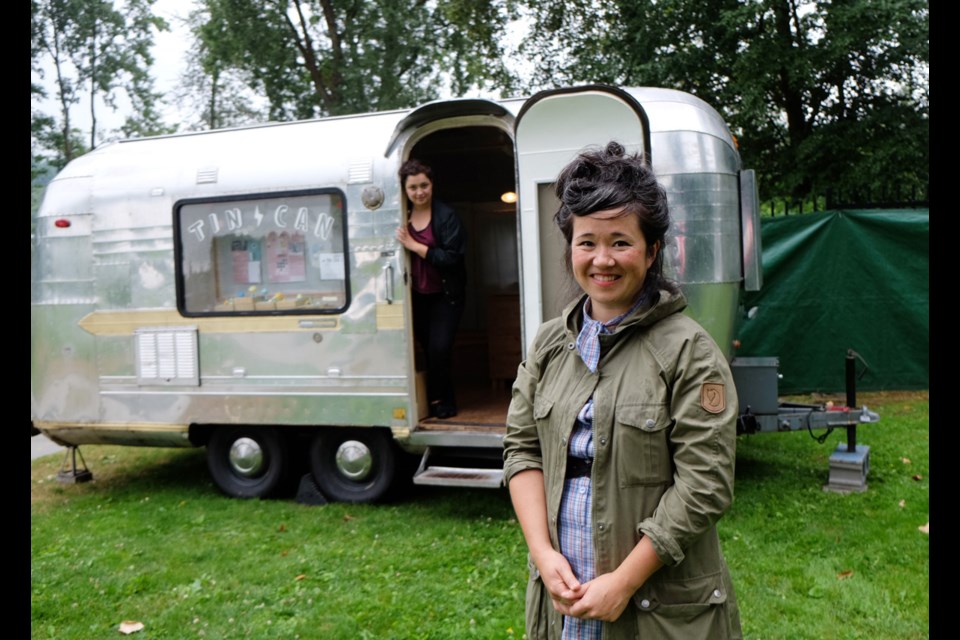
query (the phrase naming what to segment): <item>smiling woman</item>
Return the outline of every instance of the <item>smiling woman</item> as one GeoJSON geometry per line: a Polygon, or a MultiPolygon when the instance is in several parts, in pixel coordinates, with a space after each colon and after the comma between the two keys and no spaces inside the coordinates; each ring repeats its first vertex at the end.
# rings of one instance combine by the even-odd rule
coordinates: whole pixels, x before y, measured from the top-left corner
{"type": "Polygon", "coordinates": [[[457,213],[450,206],[433,198],[433,169],[416,159],[410,159],[400,166],[399,177],[409,204],[409,218],[407,224],[396,229],[396,238],[410,255],[414,334],[426,359],[429,412],[432,417],[444,419],[456,416],[457,410],[452,377],[454,340],[464,311],[466,278],[465,257],[467,242],[466,230],[457,213]]]}
{"type": "Polygon", "coordinates": [[[603,149],[585,151],[560,172],[555,188],[560,205],[554,219],[567,242],[567,264],[585,294],[540,328],[516,377],[504,441],[504,473],[529,551],[530,578],[527,597],[527,637],[552,639],[649,637],[710,640],[742,637],[735,594],[715,525],[732,502],[738,401],[730,369],[723,353],[704,328],[682,312],[687,304],[682,292],[664,277],[661,247],[670,224],[666,195],[642,155],[627,155],[622,145],[612,141],[603,149]]]}

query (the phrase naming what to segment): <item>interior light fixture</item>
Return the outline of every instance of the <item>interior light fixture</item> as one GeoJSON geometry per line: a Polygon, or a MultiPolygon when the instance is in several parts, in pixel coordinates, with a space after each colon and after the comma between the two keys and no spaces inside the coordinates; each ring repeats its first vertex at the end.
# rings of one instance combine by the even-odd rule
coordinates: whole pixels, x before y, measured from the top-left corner
{"type": "Polygon", "coordinates": [[[516,203],[517,199],[517,194],[512,191],[507,191],[500,195],[501,201],[505,203],[510,204],[516,203]]]}

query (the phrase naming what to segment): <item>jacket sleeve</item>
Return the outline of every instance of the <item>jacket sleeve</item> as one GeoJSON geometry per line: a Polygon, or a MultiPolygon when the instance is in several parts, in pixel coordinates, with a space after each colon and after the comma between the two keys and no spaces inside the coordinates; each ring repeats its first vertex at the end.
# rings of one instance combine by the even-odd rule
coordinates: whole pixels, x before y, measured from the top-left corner
{"type": "Polygon", "coordinates": [[[682,341],[676,359],[676,367],[668,383],[672,388],[670,407],[672,423],[670,438],[674,462],[673,483],[664,493],[653,515],[640,523],[639,529],[649,536],[659,557],[668,565],[675,565],[683,560],[687,548],[717,522],[733,501],[738,401],[732,375],[726,359],[714,341],[702,328],[682,341]]]}
{"type": "Polygon", "coordinates": [[[425,259],[439,268],[455,266],[462,261],[465,253],[467,237],[465,228],[457,215],[452,208],[442,203],[435,203],[432,215],[434,220],[436,245],[428,249],[425,259]]]}
{"type": "Polygon", "coordinates": [[[543,463],[540,443],[534,411],[536,391],[540,375],[540,361],[538,356],[544,340],[545,328],[541,325],[526,358],[519,366],[516,379],[512,388],[512,398],[509,406],[504,441],[504,481],[507,485],[514,474],[527,469],[542,469],[543,463]]]}

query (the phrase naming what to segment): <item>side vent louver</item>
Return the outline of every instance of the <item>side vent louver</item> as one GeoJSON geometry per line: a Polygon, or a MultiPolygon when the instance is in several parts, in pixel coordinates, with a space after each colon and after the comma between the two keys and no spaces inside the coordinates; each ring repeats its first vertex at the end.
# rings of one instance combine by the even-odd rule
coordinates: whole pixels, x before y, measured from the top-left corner
{"type": "Polygon", "coordinates": [[[177,328],[139,328],[134,332],[138,385],[168,385],[197,386],[199,382],[197,336],[197,327],[187,327],[177,328]]]}

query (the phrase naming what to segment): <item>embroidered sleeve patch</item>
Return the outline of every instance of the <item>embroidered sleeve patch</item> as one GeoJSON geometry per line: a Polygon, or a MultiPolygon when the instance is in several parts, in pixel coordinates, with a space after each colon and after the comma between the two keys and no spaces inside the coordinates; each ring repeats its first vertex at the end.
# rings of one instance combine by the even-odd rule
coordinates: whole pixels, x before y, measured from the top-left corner
{"type": "Polygon", "coordinates": [[[714,414],[721,413],[725,408],[725,400],[724,385],[717,383],[703,383],[701,387],[701,405],[704,410],[714,414]]]}

